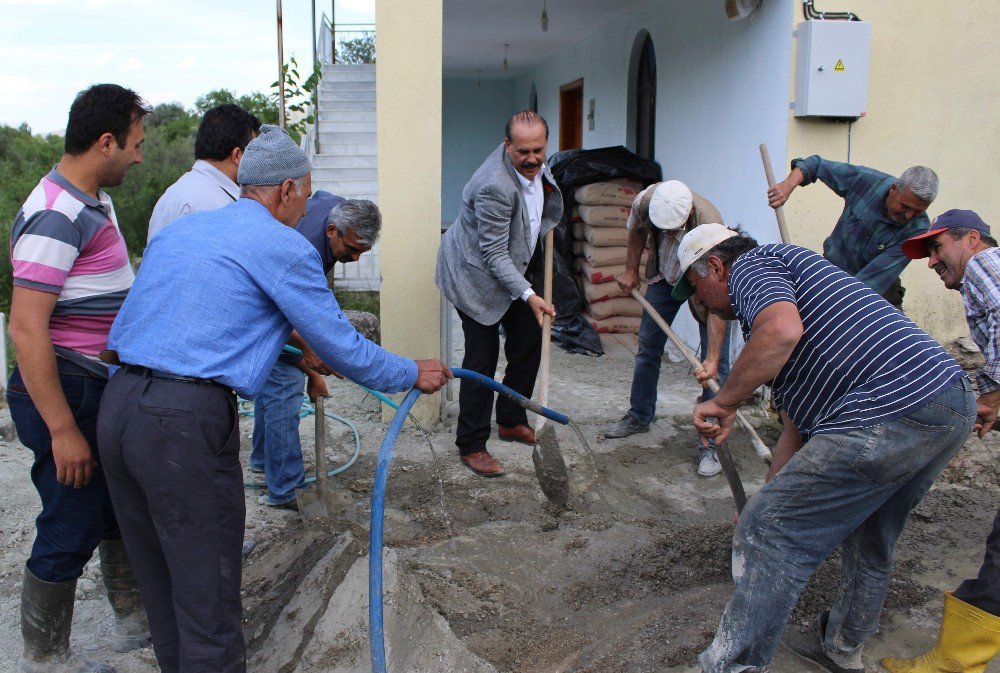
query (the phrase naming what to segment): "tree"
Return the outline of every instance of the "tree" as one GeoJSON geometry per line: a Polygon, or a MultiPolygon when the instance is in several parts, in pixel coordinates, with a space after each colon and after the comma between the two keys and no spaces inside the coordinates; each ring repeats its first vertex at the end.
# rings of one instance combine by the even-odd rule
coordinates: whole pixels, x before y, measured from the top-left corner
{"type": "Polygon", "coordinates": [[[376,62],[376,45],[374,32],[368,32],[357,38],[345,39],[340,41],[337,62],[347,64],[368,64],[376,62]]]}

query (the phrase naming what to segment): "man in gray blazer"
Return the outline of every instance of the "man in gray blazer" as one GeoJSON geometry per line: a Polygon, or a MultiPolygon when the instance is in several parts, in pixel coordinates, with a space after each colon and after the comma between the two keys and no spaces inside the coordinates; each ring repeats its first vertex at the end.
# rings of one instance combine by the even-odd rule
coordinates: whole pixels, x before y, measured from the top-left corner
{"type": "MultiPolygon", "coordinates": [[[[461,316],[466,351],[461,367],[494,377],[499,355],[499,327],[504,326],[507,365],[503,384],[531,398],[541,356],[541,324],[543,312],[555,317],[555,308],[536,295],[525,275],[533,255],[541,252],[540,240],[561,220],[563,208],[562,196],[545,162],[548,133],[547,122],[536,113],[526,110],[514,114],[506,125],[504,142],[488,156],[463,189],[460,214],[442,238],[437,264],[436,283],[461,316]]],[[[485,450],[491,430],[492,390],[462,379],[459,398],[459,414],[456,443],[463,463],[480,476],[495,477],[504,474],[503,465],[485,450]]],[[[535,438],[523,408],[501,396],[495,406],[500,439],[534,445],[535,438]]]]}

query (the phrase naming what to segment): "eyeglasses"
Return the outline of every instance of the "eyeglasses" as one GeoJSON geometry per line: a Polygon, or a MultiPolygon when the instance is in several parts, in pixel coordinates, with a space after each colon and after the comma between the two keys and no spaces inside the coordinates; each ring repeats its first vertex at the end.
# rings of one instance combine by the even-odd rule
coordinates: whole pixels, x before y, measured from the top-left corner
{"type": "Polygon", "coordinates": [[[366,248],[360,248],[351,245],[346,242],[340,230],[335,228],[338,236],[343,244],[346,251],[351,254],[360,256],[369,250],[366,248]]]}

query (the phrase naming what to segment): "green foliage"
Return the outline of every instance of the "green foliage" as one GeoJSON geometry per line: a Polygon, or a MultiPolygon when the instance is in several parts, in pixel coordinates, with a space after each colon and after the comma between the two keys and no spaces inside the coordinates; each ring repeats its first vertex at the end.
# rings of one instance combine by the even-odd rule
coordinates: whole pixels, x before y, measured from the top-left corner
{"type": "Polygon", "coordinates": [[[271,96],[258,92],[237,96],[232,92],[226,89],[215,89],[195,100],[195,110],[199,117],[212,108],[222,104],[236,104],[255,115],[265,124],[278,124],[278,107],[276,97],[271,96]]]}
{"type": "MultiPolygon", "coordinates": [[[[296,113],[287,115],[286,122],[286,129],[295,141],[299,142],[308,125],[314,123],[315,117],[313,112],[316,108],[316,97],[322,69],[319,63],[315,64],[311,73],[303,81],[298,69],[298,63],[293,55],[288,63],[283,67],[286,113],[296,113]],[[307,113],[307,104],[313,107],[307,113]]],[[[280,94],[278,90],[278,83],[276,80],[270,87],[275,91],[272,95],[277,103],[280,104],[280,94]]]]}
{"type": "Polygon", "coordinates": [[[347,64],[370,64],[376,62],[376,44],[374,32],[368,32],[357,38],[345,39],[340,41],[337,57],[337,62],[347,64]]]}
{"type": "Polygon", "coordinates": [[[57,135],[34,136],[26,123],[17,128],[0,125],[0,219],[0,243],[4,247],[0,257],[0,312],[9,313],[12,284],[12,271],[9,251],[11,228],[14,219],[23,202],[39,181],[58,162],[63,150],[63,139],[57,135]]]}

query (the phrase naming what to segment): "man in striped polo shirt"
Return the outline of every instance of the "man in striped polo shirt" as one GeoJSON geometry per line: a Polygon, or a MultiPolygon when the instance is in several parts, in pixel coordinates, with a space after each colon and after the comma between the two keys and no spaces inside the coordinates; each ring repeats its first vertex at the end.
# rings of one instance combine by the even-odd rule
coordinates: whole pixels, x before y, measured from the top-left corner
{"type": "Polygon", "coordinates": [[[145,617],[100,465],[96,437],[98,407],[108,374],[97,356],[106,346],[108,333],[134,278],[111,200],[101,188],[120,185],[130,167],[142,161],[143,117],[151,111],[135,92],[112,84],[100,84],[79,93],[70,110],[62,159],[29,195],[14,221],[10,238],[14,281],[9,328],[18,360],[10,379],[7,398],[20,441],[35,453],[30,475],[42,501],[32,553],[25,567],[21,606],[24,655],[19,668],[26,673],[114,672],[112,667],[87,661],[70,650],[69,639],[77,579],[98,546],[106,586],[116,619],[110,645],[121,653],[150,643],[145,617]]]}
{"type": "MultiPolygon", "coordinates": [[[[997,327],[1000,316],[1000,251],[988,225],[975,212],[968,210],[950,210],[935,218],[928,232],[905,241],[902,246],[903,254],[912,259],[928,258],[928,266],[937,273],[946,287],[961,292],[972,337],[983,353],[986,362],[975,374],[978,391],[976,429],[981,438],[994,426],[1000,406],[1000,335],[997,327]]],[[[1000,653],[1000,511],[987,538],[984,560],[976,578],[966,580],[953,592],[946,592],[938,642],[929,652],[912,659],[885,658],[879,663],[891,673],[929,673],[958,670],[981,673],[989,662],[1000,653]]]]}
{"type": "Polygon", "coordinates": [[[873,290],[808,249],[790,245],[757,245],[755,240],[719,225],[703,225],[686,235],[678,252],[684,272],[673,293],[679,299],[690,297],[720,317],[739,320],[748,343],[716,397],[695,407],[694,423],[704,440],[725,441],[732,429],[737,407],[761,385],[770,382],[783,424],[766,485],[746,504],[734,535],[732,565],[736,591],[726,607],[712,645],[700,655],[701,670],[710,673],[762,670],[771,660],[789,616],[810,575],[835,547],[843,545],[843,579],[831,609],[819,615],[815,629],[787,643],[794,651],[832,672],[863,671],[862,644],[876,631],[892,569],[892,549],[908,515],[968,436],[977,414],[969,380],[943,348],[873,290]]]}

